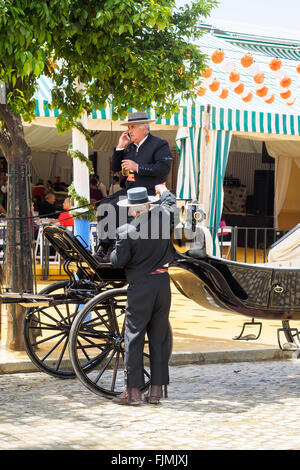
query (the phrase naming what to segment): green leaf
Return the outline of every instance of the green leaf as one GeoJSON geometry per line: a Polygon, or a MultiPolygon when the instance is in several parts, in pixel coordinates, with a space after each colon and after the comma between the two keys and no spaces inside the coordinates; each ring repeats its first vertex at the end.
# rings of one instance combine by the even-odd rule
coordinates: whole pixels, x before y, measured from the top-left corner
{"type": "Polygon", "coordinates": [[[119,31],[119,35],[123,34],[123,33],[125,30],[125,26],[126,25],[122,24],[119,26],[119,30],[117,31],[119,31]]]}

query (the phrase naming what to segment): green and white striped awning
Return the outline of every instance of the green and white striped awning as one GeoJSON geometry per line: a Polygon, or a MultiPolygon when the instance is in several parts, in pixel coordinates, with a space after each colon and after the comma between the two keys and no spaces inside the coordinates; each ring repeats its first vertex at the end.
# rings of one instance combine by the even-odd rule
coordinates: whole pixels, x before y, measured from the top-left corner
{"type": "Polygon", "coordinates": [[[286,45],[277,43],[270,43],[261,41],[257,41],[235,40],[224,37],[224,39],[233,44],[248,51],[254,52],[258,52],[264,54],[269,57],[275,57],[283,59],[294,60],[300,61],[300,45],[290,45],[287,47],[286,45]]]}
{"type": "MultiPolygon", "coordinates": [[[[300,135],[300,115],[285,115],[246,110],[223,108],[212,106],[210,109],[210,128],[214,130],[227,130],[239,132],[260,133],[283,135],[300,135]]],[[[181,107],[180,112],[175,114],[171,118],[157,119],[156,123],[159,124],[182,127],[203,127],[203,113],[205,109],[205,105],[197,105],[193,106],[185,106],[181,107]]],[[[47,101],[36,100],[37,104],[36,109],[36,117],[57,117],[60,111],[56,110],[50,110],[47,101]]],[[[111,120],[111,113],[109,108],[93,112],[90,118],[94,119],[107,120],[111,120]]],[[[157,118],[156,112],[152,110],[148,112],[149,118],[153,119],[157,118]]]]}
{"type": "Polygon", "coordinates": [[[226,41],[229,43],[252,52],[256,52],[261,53],[269,57],[277,57],[282,59],[295,60],[300,61],[300,41],[265,36],[252,35],[239,32],[234,32],[212,26],[211,24],[201,23],[200,28],[205,31],[209,31],[215,37],[226,41]]]}

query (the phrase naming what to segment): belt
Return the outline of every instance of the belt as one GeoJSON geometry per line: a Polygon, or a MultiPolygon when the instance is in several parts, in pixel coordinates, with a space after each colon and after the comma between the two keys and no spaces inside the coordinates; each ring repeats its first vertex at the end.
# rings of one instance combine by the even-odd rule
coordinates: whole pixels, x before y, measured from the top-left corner
{"type": "Polygon", "coordinates": [[[149,274],[151,275],[155,274],[159,274],[163,273],[168,272],[168,269],[163,268],[159,268],[154,271],[149,274]]]}

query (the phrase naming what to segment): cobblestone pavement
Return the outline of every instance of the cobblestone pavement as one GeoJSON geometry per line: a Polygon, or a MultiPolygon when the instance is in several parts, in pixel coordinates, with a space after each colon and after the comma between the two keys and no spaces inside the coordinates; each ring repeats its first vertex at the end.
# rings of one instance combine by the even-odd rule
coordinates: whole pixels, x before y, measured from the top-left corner
{"type": "Polygon", "coordinates": [[[300,421],[300,360],[285,361],[199,365],[176,367],[170,369],[172,383],[169,388],[169,397],[158,406],[146,404],[136,407],[130,407],[117,405],[92,393],[77,380],[63,380],[53,378],[43,373],[30,373],[0,376],[0,450],[39,450],[43,449],[62,450],[99,450],[103,449],[116,450],[148,449],[161,450],[168,449],[172,450],[256,449],[300,449],[299,425],[300,421]]]}

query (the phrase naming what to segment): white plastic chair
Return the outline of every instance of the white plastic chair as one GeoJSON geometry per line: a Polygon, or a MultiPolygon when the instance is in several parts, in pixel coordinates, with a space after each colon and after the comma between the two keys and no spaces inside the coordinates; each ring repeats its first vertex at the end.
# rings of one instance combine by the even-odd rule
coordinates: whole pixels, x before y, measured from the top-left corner
{"type": "Polygon", "coordinates": [[[225,258],[228,258],[229,254],[230,254],[232,241],[222,240],[222,233],[224,237],[224,234],[231,234],[232,232],[232,228],[230,227],[225,226],[218,229],[218,236],[220,249],[222,254],[221,256],[225,258]],[[227,248],[224,252],[224,247],[227,248]]]}

